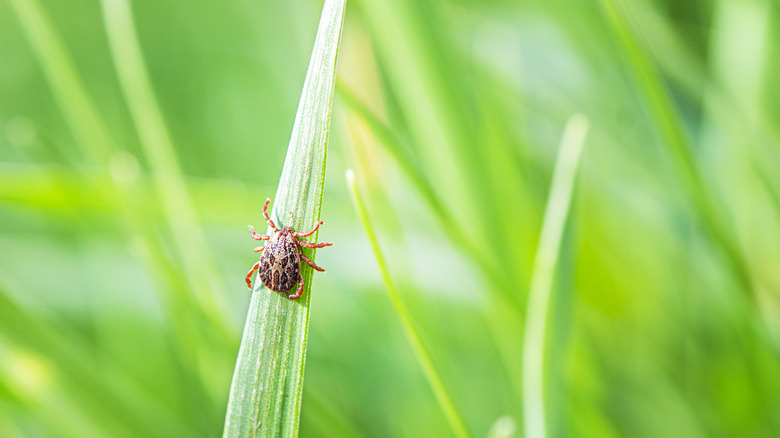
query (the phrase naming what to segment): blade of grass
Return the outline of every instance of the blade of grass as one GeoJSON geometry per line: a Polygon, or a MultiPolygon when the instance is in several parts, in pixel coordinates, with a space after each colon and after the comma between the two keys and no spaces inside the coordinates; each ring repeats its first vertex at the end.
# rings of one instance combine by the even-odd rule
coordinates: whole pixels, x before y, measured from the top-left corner
{"type": "Polygon", "coordinates": [[[185,386],[194,393],[188,398],[205,429],[219,423],[221,415],[217,406],[209,405],[207,401],[215,399],[220,387],[217,379],[210,378],[206,365],[211,358],[208,352],[227,345],[229,334],[222,300],[215,298],[226,294],[215,272],[216,264],[211,260],[210,251],[207,245],[175,154],[175,148],[154,92],[135,29],[131,8],[128,0],[102,0],[101,7],[110,51],[117,73],[120,87],[139,136],[141,145],[153,175],[153,181],[178,258],[184,268],[182,295],[186,295],[185,300],[196,302],[192,309],[180,306],[175,310],[178,318],[191,313],[203,318],[190,328],[190,334],[179,331],[177,347],[187,349],[183,374],[190,382],[185,386]],[[192,333],[198,333],[201,341],[185,345],[192,337],[192,333]]]}
{"type": "MultiPolygon", "coordinates": [[[[383,146],[391,155],[410,180],[425,198],[437,219],[451,230],[453,235],[465,235],[464,228],[456,221],[452,221],[453,214],[433,188],[426,174],[426,170],[401,146],[401,141],[388,125],[383,122],[353,93],[348,90],[339,90],[339,95],[347,106],[352,111],[369,126],[379,145],[383,146]]],[[[479,245],[468,239],[454,239],[455,243],[463,248],[464,252],[474,258],[484,270],[487,278],[496,287],[491,292],[507,290],[510,284],[498,267],[493,255],[483,245],[479,245]]]]}
{"type": "MultiPolygon", "coordinates": [[[[361,11],[372,29],[372,36],[380,68],[384,70],[389,87],[396,98],[414,146],[422,162],[435,163],[440,165],[426,167],[430,180],[436,182],[434,189],[446,188],[448,193],[459,193],[458,197],[442,196],[441,200],[452,211],[459,211],[458,215],[450,218],[450,222],[458,222],[462,224],[485,223],[486,201],[483,189],[483,178],[479,178],[482,161],[473,159],[474,148],[468,146],[477,142],[470,142],[471,134],[465,127],[472,125],[460,110],[464,108],[459,102],[460,94],[452,91],[463,89],[462,84],[452,81],[454,76],[439,62],[449,57],[435,41],[437,34],[439,16],[421,14],[428,7],[419,2],[407,0],[390,0],[370,1],[360,0],[361,11]],[[476,206],[470,209],[458,209],[461,204],[476,206]]],[[[492,253],[486,251],[485,256],[490,257],[492,253]]]]}
{"type": "Polygon", "coordinates": [[[356,113],[370,128],[372,132],[379,140],[380,144],[387,145],[385,149],[390,152],[395,160],[413,182],[437,216],[446,217],[452,217],[436,193],[427,177],[423,168],[408,149],[402,146],[401,141],[393,131],[371,111],[347,85],[340,83],[337,93],[351,111],[356,113]]]}
{"type": "MultiPolygon", "coordinates": [[[[484,278],[492,287],[487,289],[491,294],[485,314],[485,321],[490,328],[513,390],[519,399],[522,393],[522,385],[519,375],[514,371],[521,366],[522,359],[516,347],[516,333],[522,332],[523,316],[515,297],[502,292],[513,290],[505,273],[501,271],[499,263],[491,255],[487,246],[478,244],[475,239],[454,239],[453,243],[461,248],[464,254],[474,259],[484,272],[484,278]]],[[[339,94],[348,108],[370,128],[377,143],[387,150],[427,201],[436,218],[449,230],[451,235],[458,236],[466,234],[458,222],[450,220],[453,216],[430,185],[424,170],[402,146],[397,134],[374,114],[356,95],[348,90],[339,89],[339,94]]]]}
{"type": "Polygon", "coordinates": [[[67,52],[62,40],[37,0],[10,0],[11,7],[16,14],[41,65],[44,74],[51,87],[55,99],[62,111],[63,117],[72,131],[85,157],[92,165],[105,165],[114,151],[112,147],[114,143],[95,106],[87,94],[71,58],[67,52]]]}
{"type": "Polygon", "coordinates": [[[398,292],[393,282],[378,243],[377,239],[355,182],[354,171],[348,170],[346,174],[347,184],[352,195],[354,204],[368,237],[378,263],[386,287],[392,303],[400,319],[406,335],[440,406],[454,434],[459,437],[468,437],[469,435],[461,417],[445,388],[428,351],[421,339],[419,333],[401,296],[398,292]]]}
{"type": "Polygon", "coordinates": [[[120,85],[141,140],[141,144],[151,168],[155,175],[154,180],[169,228],[180,257],[186,268],[188,285],[200,302],[202,310],[208,315],[211,323],[224,334],[229,331],[223,326],[226,319],[217,296],[224,295],[224,291],[215,273],[214,265],[209,256],[210,252],[198,224],[198,219],[176,158],[175,149],[150,81],[135,30],[130,6],[127,0],[102,0],[102,10],[111,54],[118,74],[120,85]]]}
{"type": "Polygon", "coordinates": [[[680,115],[663,83],[650,58],[641,45],[638,38],[632,31],[627,10],[628,6],[620,0],[601,0],[602,6],[622,46],[633,73],[645,97],[650,113],[654,117],[664,143],[672,157],[689,199],[693,202],[698,221],[712,238],[731,267],[745,294],[755,303],[755,289],[748,264],[728,223],[724,214],[717,204],[711,189],[707,186],[696,161],[690,139],[683,126],[680,115]]]}
{"type": "Polygon", "coordinates": [[[575,178],[581,155],[588,126],[588,120],[583,115],[574,115],[568,121],[556,163],[533,268],[529,293],[523,349],[523,400],[525,436],[529,438],[542,438],[546,436],[543,387],[544,383],[544,359],[545,335],[554,275],[559,256],[560,246],[569,209],[575,178]]]}
{"type": "MultiPolygon", "coordinates": [[[[258,280],[254,289],[231,387],[223,437],[270,436],[294,437],[298,434],[309,320],[312,271],[305,263],[301,270],[305,283],[304,293],[300,299],[290,300],[283,294],[268,291],[258,280]]],[[[312,228],[320,217],[326,162],[328,137],[335,81],[336,64],[340,38],[346,4],[346,0],[326,0],[323,10],[282,173],[271,213],[277,225],[289,225],[299,230],[312,228]]],[[[305,249],[306,255],[314,261],[314,250],[305,249]]]]}

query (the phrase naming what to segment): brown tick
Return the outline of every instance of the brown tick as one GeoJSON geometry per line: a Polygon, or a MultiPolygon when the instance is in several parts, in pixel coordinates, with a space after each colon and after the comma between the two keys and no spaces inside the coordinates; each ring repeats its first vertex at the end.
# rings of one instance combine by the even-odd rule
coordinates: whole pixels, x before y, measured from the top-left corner
{"type": "Polygon", "coordinates": [[[300,272],[300,263],[301,259],[317,271],[324,272],[324,269],[318,266],[299,251],[298,247],[319,248],[333,245],[333,243],[312,243],[296,239],[311,236],[324,222],[320,221],[313,229],[305,233],[296,232],[289,226],[285,226],[280,230],[276,226],[267,213],[267,208],[271,200],[267,199],[263,206],[262,213],[266,221],[275,231],[271,236],[257,234],[252,226],[249,227],[253,239],[260,241],[268,240],[268,244],[254,249],[255,253],[264,251],[259,262],[255,263],[246,275],[246,281],[250,291],[253,287],[251,278],[255,271],[259,271],[260,278],[264,285],[275,292],[287,292],[293,288],[297,282],[298,286],[296,293],[286,295],[291,299],[298,299],[303,294],[304,281],[300,272]]]}

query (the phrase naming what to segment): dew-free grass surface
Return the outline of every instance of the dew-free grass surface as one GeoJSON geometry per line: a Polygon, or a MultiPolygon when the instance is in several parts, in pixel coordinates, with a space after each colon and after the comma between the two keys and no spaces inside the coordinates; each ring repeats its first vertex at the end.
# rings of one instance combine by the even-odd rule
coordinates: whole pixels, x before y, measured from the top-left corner
{"type": "MultiPolygon", "coordinates": [[[[300,436],[450,437],[451,427],[406,339],[341,175],[354,167],[389,272],[468,434],[475,436],[523,436],[523,352],[529,289],[561,136],[572,113],[587,116],[590,127],[552,283],[544,342],[544,410],[547,437],[761,437],[778,435],[780,396],[780,157],[777,4],[769,1],[464,1],[352,0],[346,9],[324,185],[319,239],[336,243],[316,256],[326,271],[314,277],[299,430],[300,436]]],[[[276,194],[324,2],[205,2],[0,0],[0,364],[0,437],[217,436],[223,431],[230,387],[250,299],[243,277],[257,257],[245,225],[262,225],[261,201],[276,194]]]]}
{"type": "MultiPolygon", "coordinates": [[[[258,275],[253,275],[254,288],[231,386],[223,437],[258,437],[275,436],[294,437],[298,435],[310,314],[310,299],[314,270],[301,261],[300,272],[304,283],[302,295],[294,300],[288,298],[288,294],[270,291],[260,280],[258,275]]],[[[313,228],[320,221],[333,96],[336,79],[336,63],[346,4],[345,0],[327,0],[324,6],[285,161],[270,217],[277,227],[289,227],[304,232],[313,228]]],[[[314,262],[316,249],[301,248],[300,252],[314,262]]],[[[270,235],[276,231],[269,224],[267,228],[270,235]]],[[[315,232],[309,240],[314,242],[319,233],[315,232]]],[[[289,294],[297,292],[297,284],[289,294]]]]}

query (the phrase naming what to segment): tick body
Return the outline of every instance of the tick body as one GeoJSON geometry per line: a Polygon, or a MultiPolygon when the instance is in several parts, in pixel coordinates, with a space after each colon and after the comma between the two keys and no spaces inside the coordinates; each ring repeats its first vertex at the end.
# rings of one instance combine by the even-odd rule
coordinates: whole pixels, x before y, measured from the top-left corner
{"type": "Polygon", "coordinates": [[[246,277],[246,281],[250,291],[253,287],[251,278],[255,271],[259,271],[259,276],[264,285],[273,291],[286,293],[289,299],[298,299],[303,293],[304,281],[300,272],[301,259],[317,271],[324,272],[324,269],[318,266],[301,253],[299,247],[318,248],[334,245],[330,243],[313,243],[297,240],[312,235],[323,224],[322,220],[311,230],[305,233],[296,232],[288,225],[279,230],[266,212],[271,199],[267,199],[264,204],[262,212],[265,219],[275,232],[271,235],[258,235],[252,226],[249,227],[253,238],[259,241],[269,241],[266,245],[256,248],[254,252],[263,252],[259,262],[252,266],[246,277]],[[294,288],[297,283],[298,287],[295,293],[287,293],[294,288]]]}

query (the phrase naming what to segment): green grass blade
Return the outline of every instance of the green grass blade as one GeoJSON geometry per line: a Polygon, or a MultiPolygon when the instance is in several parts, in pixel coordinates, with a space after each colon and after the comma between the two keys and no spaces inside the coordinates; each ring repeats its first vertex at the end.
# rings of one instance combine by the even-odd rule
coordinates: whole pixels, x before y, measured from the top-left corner
{"type": "Polygon", "coordinates": [[[46,78],[51,87],[54,97],[61,109],[64,118],[71,129],[83,154],[92,165],[104,165],[114,151],[113,141],[94,104],[89,97],[63,42],[38,2],[34,0],[11,0],[10,5],[16,14],[36,54],[46,78]]]}
{"type": "Polygon", "coordinates": [[[210,252],[198,224],[197,214],[185,185],[175,152],[174,145],[153,90],[135,30],[131,8],[127,0],[102,0],[102,7],[109,45],[119,79],[120,85],[140,138],[142,147],[155,176],[154,180],[171,234],[188,273],[188,286],[200,301],[202,310],[210,317],[210,322],[226,334],[226,328],[221,327],[224,317],[217,297],[225,293],[214,271],[214,264],[209,257],[210,252]]]}
{"type": "Polygon", "coordinates": [[[407,337],[440,406],[454,434],[459,437],[469,437],[468,433],[461,416],[456,409],[442,382],[441,378],[433,363],[430,354],[421,339],[419,333],[401,296],[398,292],[393,282],[378,243],[377,239],[355,182],[354,172],[348,170],[346,176],[348,187],[352,195],[355,207],[367,234],[382,274],[383,279],[392,303],[400,319],[407,337]]]}
{"type": "MultiPolygon", "coordinates": [[[[290,300],[283,294],[268,291],[258,280],[255,284],[231,388],[223,437],[266,436],[297,436],[299,424],[309,320],[312,270],[305,264],[301,269],[306,284],[303,296],[296,300],[290,300]]],[[[345,0],[327,0],[325,3],[284,166],[271,213],[277,225],[289,225],[298,230],[309,229],[319,221],[325,173],[328,137],[335,81],[336,63],[343,20],[346,4],[345,0]]],[[[314,261],[314,250],[305,250],[307,256],[314,261]]]]}
{"type": "MultiPolygon", "coordinates": [[[[425,199],[432,211],[443,226],[449,227],[453,235],[467,235],[459,221],[452,221],[453,215],[441,197],[437,194],[426,175],[426,171],[401,145],[401,141],[389,126],[385,125],[356,95],[347,89],[340,89],[339,94],[346,106],[368,125],[376,139],[378,144],[384,147],[425,199]]],[[[475,259],[486,273],[486,277],[495,287],[491,292],[499,291],[508,289],[501,271],[497,268],[497,264],[483,245],[476,244],[471,239],[455,239],[454,243],[462,247],[465,252],[475,259]]]]}
{"type": "Polygon", "coordinates": [[[645,98],[651,115],[655,120],[665,146],[669,152],[695,210],[699,222],[717,245],[731,266],[736,279],[740,282],[745,293],[755,302],[755,288],[748,264],[728,223],[726,216],[719,207],[712,190],[707,185],[695,157],[692,143],[684,128],[681,117],[653,64],[633,32],[627,11],[629,6],[621,0],[601,0],[601,4],[621,43],[633,74],[645,98]]]}
{"type": "Polygon", "coordinates": [[[391,154],[398,164],[418,189],[437,216],[448,218],[452,216],[439,198],[426,176],[425,171],[407,148],[402,147],[401,142],[396,133],[375,115],[371,111],[366,104],[361,101],[358,96],[345,85],[340,85],[337,93],[350,110],[356,114],[369,126],[371,131],[379,140],[379,144],[384,145],[386,150],[391,154]]]}
{"type": "Polygon", "coordinates": [[[552,184],[544,216],[532,274],[527,311],[525,335],[523,347],[523,399],[525,436],[529,438],[542,438],[547,436],[545,420],[543,391],[544,377],[544,357],[545,335],[554,275],[560,252],[560,246],[568,214],[575,178],[588,128],[588,121],[583,115],[573,115],[567,124],[553,175],[552,184]]]}

